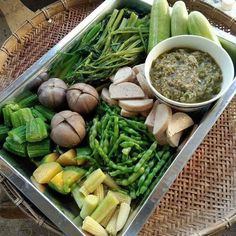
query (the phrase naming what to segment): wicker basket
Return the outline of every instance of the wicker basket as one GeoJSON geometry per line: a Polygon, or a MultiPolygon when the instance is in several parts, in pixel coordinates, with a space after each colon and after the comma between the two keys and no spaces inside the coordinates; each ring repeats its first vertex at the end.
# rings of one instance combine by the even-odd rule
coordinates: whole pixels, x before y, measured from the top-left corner
{"type": "MultiPolygon", "coordinates": [[[[158,235],[162,236],[179,235],[214,235],[225,230],[236,222],[236,184],[235,180],[236,166],[236,96],[228,106],[197,150],[163,199],[153,214],[143,228],[140,235],[158,235]]],[[[34,18],[30,19],[9,38],[4,44],[0,50],[0,91],[6,87],[62,38],[99,4],[100,1],[72,0],[61,0],[37,12],[34,18]]],[[[236,35],[236,21],[217,9],[201,1],[185,0],[187,6],[189,11],[196,10],[201,11],[214,25],[227,32],[236,35]]],[[[56,227],[47,219],[26,199],[4,178],[0,178],[1,184],[6,192],[11,198],[15,204],[19,206],[22,210],[39,224],[55,232],[60,233],[56,227]]],[[[176,1],[169,1],[171,5],[176,1]]]]}

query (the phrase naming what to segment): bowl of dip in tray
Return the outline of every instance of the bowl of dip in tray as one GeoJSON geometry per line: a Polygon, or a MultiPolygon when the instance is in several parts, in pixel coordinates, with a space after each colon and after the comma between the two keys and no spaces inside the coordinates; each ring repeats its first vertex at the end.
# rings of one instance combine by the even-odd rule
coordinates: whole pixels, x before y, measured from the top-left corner
{"type": "Polygon", "coordinates": [[[182,35],[167,39],[159,43],[151,50],[146,59],[145,64],[145,75],[149,85],[158,99],[176,109],[189,112],[201,109],[209,105],[224,95],[224,94],[230,86],[234,77],[234,68],[233,63],[229,55],[221,46],[210,40],[200,36],[188,35],[182,35]]]}

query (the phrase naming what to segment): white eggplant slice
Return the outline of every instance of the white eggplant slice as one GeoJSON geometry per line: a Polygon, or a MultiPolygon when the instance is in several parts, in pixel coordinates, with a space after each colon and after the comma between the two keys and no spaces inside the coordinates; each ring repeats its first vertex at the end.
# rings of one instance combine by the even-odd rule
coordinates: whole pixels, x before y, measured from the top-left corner
{"type": "Polygon", "coordinates": [[[145,126],[146,124],[150,132],[152,132],[154,125],[155,118],[157,105],[160,103],[156,100],[153,106],[151,111],[149,113],[145,121],[145,126]]]}
{"type": "Polygon", "coordinates": [[[124,68],[120,68],[116,73],[113,79],[113,83],[116,84],[122,83],[125,82],[133,82],[135,78],[135,74],[133,70],[129,67],[122,67],[124,68]]]}
{"type": "Polygon", "coordinates": [[[194,124],[194,123],[191,117],[185,113],[181,112],[174,113],[168,125],[167,132],[167,133],[169,136],[173,136],[174,134],[178,133],[183,130],[188,128],[194,124]]]}
{"type": "Polygon", "coordinates": [[[111,99],[109,92],[107,88],[103,88],[102,92],[101,93],[101,97],[104,101],[110,105],[117,105],[118,103],[118,101],[114,99],[111,99]]]}
{"type": "Polygon", "coordinates": [[[144,64],[140,64],[133,67],[132,69],[135,73],[136,74],[141,73],[145,74],[144,73],[145,64],[143,63],[144,64]]]}
{"type": "Polygon", "coordinates": [[[137,85],[133,83],[129,82],[124,82],[116,85],[114,83],[113,85],[109,87],[109,93],[111,98],[114,99],[138,99],[146,97],[142,89],[137,85]]]}
{"type": "Polygon", "coordinates": [[[122,108],[120,114],[121,116],[129,118],[137,116],[138,114],[139,113],[135,112],[128,111],[122,108]]]}
{"type": "Polygon", "coordinates": [[[177,147],[179,144],[180,139],[183,133],[183,131],[181,131],[177,133],[172,136],[170,136],[167,132],[167,140],[168,144],[172,147],[177,147]]]}
{"type": "Polygon", "coordinates": [[[148,110],[153,106],[153,99],[138,99],[136,100],[120,100],[119,102],[119,106],[124,109],[128,111],[135,112],[140,112],[148,110]]]}
{"type": "Polygon", "coordinates": [[[171,119],[172,113],[172,111],[170,107],[164,104],[158,104],[156,110],[154,125],[153,129],[153,133],[154,135],[158,140],[162,140],[162,136],[165,136],[165,131],[167,130],[168,124],[171,119]]]}
{"type": "Polygon", "coordinates": [[[154,98],[154,95],[143,73],[138,73],[137,75],[137,79],[139,83],[139,85],[140,85],[144,92],[148,97],[149,98],[154,98]]]}

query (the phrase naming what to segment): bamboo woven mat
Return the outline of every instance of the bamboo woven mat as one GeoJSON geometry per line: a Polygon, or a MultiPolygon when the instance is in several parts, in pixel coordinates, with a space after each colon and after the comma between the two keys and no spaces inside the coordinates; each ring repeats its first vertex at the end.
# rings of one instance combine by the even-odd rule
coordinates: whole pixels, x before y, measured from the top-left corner
{"type": "MultiPolygon", "coordinates": [[[[185,235],[190,235],[195,232],[201,235],[206,232],[215,232],[218,230],[230,225],[236,219],[235,202],[236,191],[235,175],[236,165],[235,161],[236,147],[235,139],[236,135],[236,96],[231,102],[192,157],[186,166],[161,202],[140,233],[140,235],[158,235],[162,236],[185,235]]],[[[79,7],[72,7],[67,11],[63,11],[50,18],[50,21],[45,21],[34,27],[25,35],[10,53],[7,53],[7,60],[0,75],[0,92],[6,87],[70,31],[87,15],[96,7],[96,3],[90,4],[83,0],[79,7]]]]}

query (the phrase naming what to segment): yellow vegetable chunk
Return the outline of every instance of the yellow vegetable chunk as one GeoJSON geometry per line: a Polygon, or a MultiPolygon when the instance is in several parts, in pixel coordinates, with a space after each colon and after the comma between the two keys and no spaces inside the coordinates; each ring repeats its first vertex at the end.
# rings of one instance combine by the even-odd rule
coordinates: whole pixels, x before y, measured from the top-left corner
{"type": "Polygon", "coordinates": [[[38,183],[43,184],[49,183],[52,178],[60,172],[62,171],[62,168],[60,164],[56,162],[51,162],[47,163],[44,163],[42,164],[34,171],[33,176],[38,183]]]}
{"type": "Polygon", "coordinates": [[[51,153],[49,154],[48,154],[45,156],[44,157],[41,161],[41,164],[50,162],[54,162],[58,159],[59,155],[58,153],[51,153]]]}
{"type": "Polygon", "coordinates": [[[108,236],[108,235],[105,229],[97,222],[89,216],[87,216],[83,222],[82,229],[86,231],[95,236],[108,236]]]}
{"type": "Polygon", "coordinates": [[[102,171],[101,169],[97,169],[89,175],[85,181],[80,189],[80,190],[86,197],[89,193],[93,193],[97,188],[104,180],[106,177],[106,176],[102,171]]]}
{"type": "Polygon", "coordinates": [[[109,214],[111,210],[119,204],[119,202],[117,198],[112,193],[108,193],[106,196],[98,206],[92,214],[91,217],[99,223],[109,214]]]}
{"type": "Polygon", "coordinates": [[[76,155],[76,151],[73,149],[71,149],[61,155],[59,157],[57,160],[58,163],[63,166],[76,166],[77,164],[77,160],[75,159],[76,155]]]}

